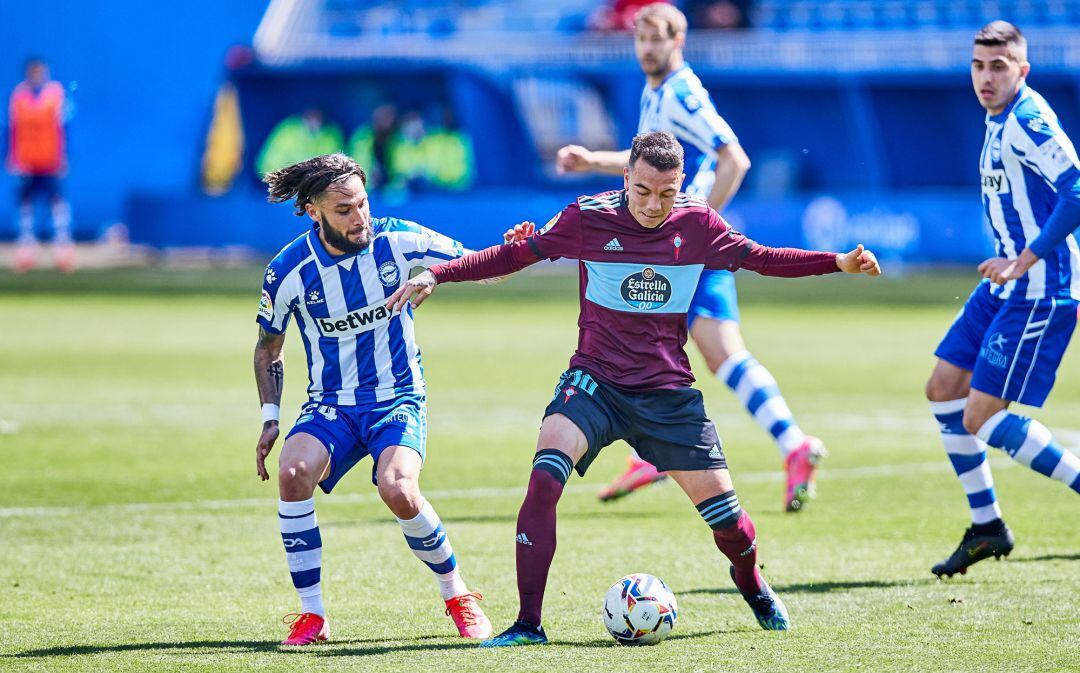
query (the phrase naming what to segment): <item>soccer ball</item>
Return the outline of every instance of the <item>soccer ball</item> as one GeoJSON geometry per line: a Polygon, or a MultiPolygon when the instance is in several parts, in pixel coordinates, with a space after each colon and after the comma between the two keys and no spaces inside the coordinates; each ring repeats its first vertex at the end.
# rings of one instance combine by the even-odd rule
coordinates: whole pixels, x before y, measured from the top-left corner
{"type": "Polygon", "coordinates": [[[667,637],[675,626],[678,612],[676,598],[667,585],[657,577],[642,573],[636,573],[621,578],[607,592],[603,600],[602,615],[606,628],[618,643],[625,645],[654,645],[667,637]]]}

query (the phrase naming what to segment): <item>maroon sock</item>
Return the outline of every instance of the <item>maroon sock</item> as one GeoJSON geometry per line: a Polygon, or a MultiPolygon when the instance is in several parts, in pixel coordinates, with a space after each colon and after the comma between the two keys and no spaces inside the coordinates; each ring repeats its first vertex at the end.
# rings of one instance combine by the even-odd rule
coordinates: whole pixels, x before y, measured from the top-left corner
{"type": "Polygon", "coordinates": [[[734,582],[742,594],[751,595],[759,593],[763,585],[756,561],[756,532],[752,521],[747,513],[743,510],[737,520],[732,525],[712,531],[716,546],[731,562],[734,567],[734,582]]]}
{"type": "MultiPolygon", "coordinates": [[[[526,496],[520,509],[517,523],[516,554],[517,579],[520,604],[518,619],[536,625],[540,625],[543,599],[548,573],[556,547],[556,505],[564,489],[565,477],[560,480],[548,465],[538,464],[532,471],[526,496]]],[[[568,466],[570,459],[564,457],[568,466]]]]}

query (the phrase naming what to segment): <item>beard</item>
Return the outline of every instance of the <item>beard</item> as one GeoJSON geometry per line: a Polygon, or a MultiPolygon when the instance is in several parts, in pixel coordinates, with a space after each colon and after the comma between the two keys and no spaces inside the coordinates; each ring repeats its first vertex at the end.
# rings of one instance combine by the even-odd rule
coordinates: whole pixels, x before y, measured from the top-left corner
{"type": "Polygon", "coordinates": [[[323,236],[327,243],[346,254],[354,254],[362,251],[367,248],[370,243],[370,232],[366,229],[362,230],[360,240],[356,242],[351,241],[348,237],[338,232],[329,225],[323,216],[320,221],[323,236]]]}

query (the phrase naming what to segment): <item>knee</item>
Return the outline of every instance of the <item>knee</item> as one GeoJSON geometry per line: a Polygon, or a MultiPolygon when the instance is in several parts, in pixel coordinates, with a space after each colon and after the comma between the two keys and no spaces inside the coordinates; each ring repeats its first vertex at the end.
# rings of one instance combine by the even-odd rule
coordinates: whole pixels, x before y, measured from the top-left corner
{"type": "Polygon", "coordinates": [[[313,493],[317,477],[309,464],[303,461],[287,461],[279,464],[279,489],[281,494],[290,500],[305,499],[313,493]]]}
{"type": "Polygon", "coordinates": [[[976,435],[978,432],[989,419],[989,416],[983,411],[974,409],[969,406],[965,408],[963,416],[963,425],[965,430],[972,435],[976,435]]]}
{"type": "Polygon", "coordinates": [[[414,481],[400,478],[389,477],[380,480],[378,487],[380,497],[395,516],[402,519],[411,519],[418,515],[423,504],[422,498],[417,485],[414,481]]]}
{"type": "Polygon", "coordinates": [[[966,392],[959,389],[956,385],[937,376],[931,376],[927,382],[925,388],[925,395],[928,401],[933,402],[945,402],[960,399],[966,396],[966,392]]]}

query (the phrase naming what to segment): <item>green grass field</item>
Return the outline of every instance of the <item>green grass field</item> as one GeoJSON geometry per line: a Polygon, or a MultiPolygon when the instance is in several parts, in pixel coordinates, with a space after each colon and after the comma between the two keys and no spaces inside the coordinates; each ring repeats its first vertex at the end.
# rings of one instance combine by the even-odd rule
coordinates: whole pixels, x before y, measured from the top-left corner
{"type": "MultiPolygon", "coordinates": [[[[413,557],[370,483],[366,462],[318,505],[324,543],[324,584],[333,630],[333,642],[300,651],[278,652],[282,615],[299,607],[287,572],[276,521],[276,487],[255,477],[254,444],[261,426],[251,364],[260,269],[205,272],[115,271],[67,277],[0,275],[0,626],[0,670],[519,671],[669,670],[748,671],[1076,671],[1080,628],[1080,501],[1065,487],[994,455],[999,497],[1018,546],[1008,561],[981,563],[966,576],[938,582],[928,567],[951,551],[968,522],[964,495],[946,460],[921,391],[936,344],[975,280],[973,273],[881,279],[836,278],[787,281],[740,276],[744,330],[753,353],[772,370],[803,428],[824,438],[831,452],[813,505],[798,515],[782,514],[778,452],[723,385],[705,375],[699,383],[723,440],[742,503],[755,519],[766,576],[787,601],[796,629],[786,634],[761,632],[727,578],[727,565],[689,501],[672,485],[658,486],[615,504],[600,505],[594,492],[623,465],[625,446],[608,447],[585,479],[573,478],[560,505],[560,539],[544,607],[552,647],[483,652],[456,638],[427,569],[413,557]],[[620,648],[606,635],[598,612],[602,594],[619,576],[636,571],[660,575],[678,595],[681,613],[673,636],[655,648],[620,648]]],[[[500,631],[516,614],[513,531],[542,411],[576,341],[574,278],[534,272],[497,287],[446,287],[418,312],[418,331],[430,388],[429,460],[421,484],[447,525],[467,582],[486,595],[485,608],[500,631]]],[[[1080,443],[1080,358],[1074,348],[1063,364],[1055,393],[1038,416],[1075,450],[1080,443]]],[[[304,398],[303,348],[290,334],[286,360],[285,429],[304,398]]]]}

